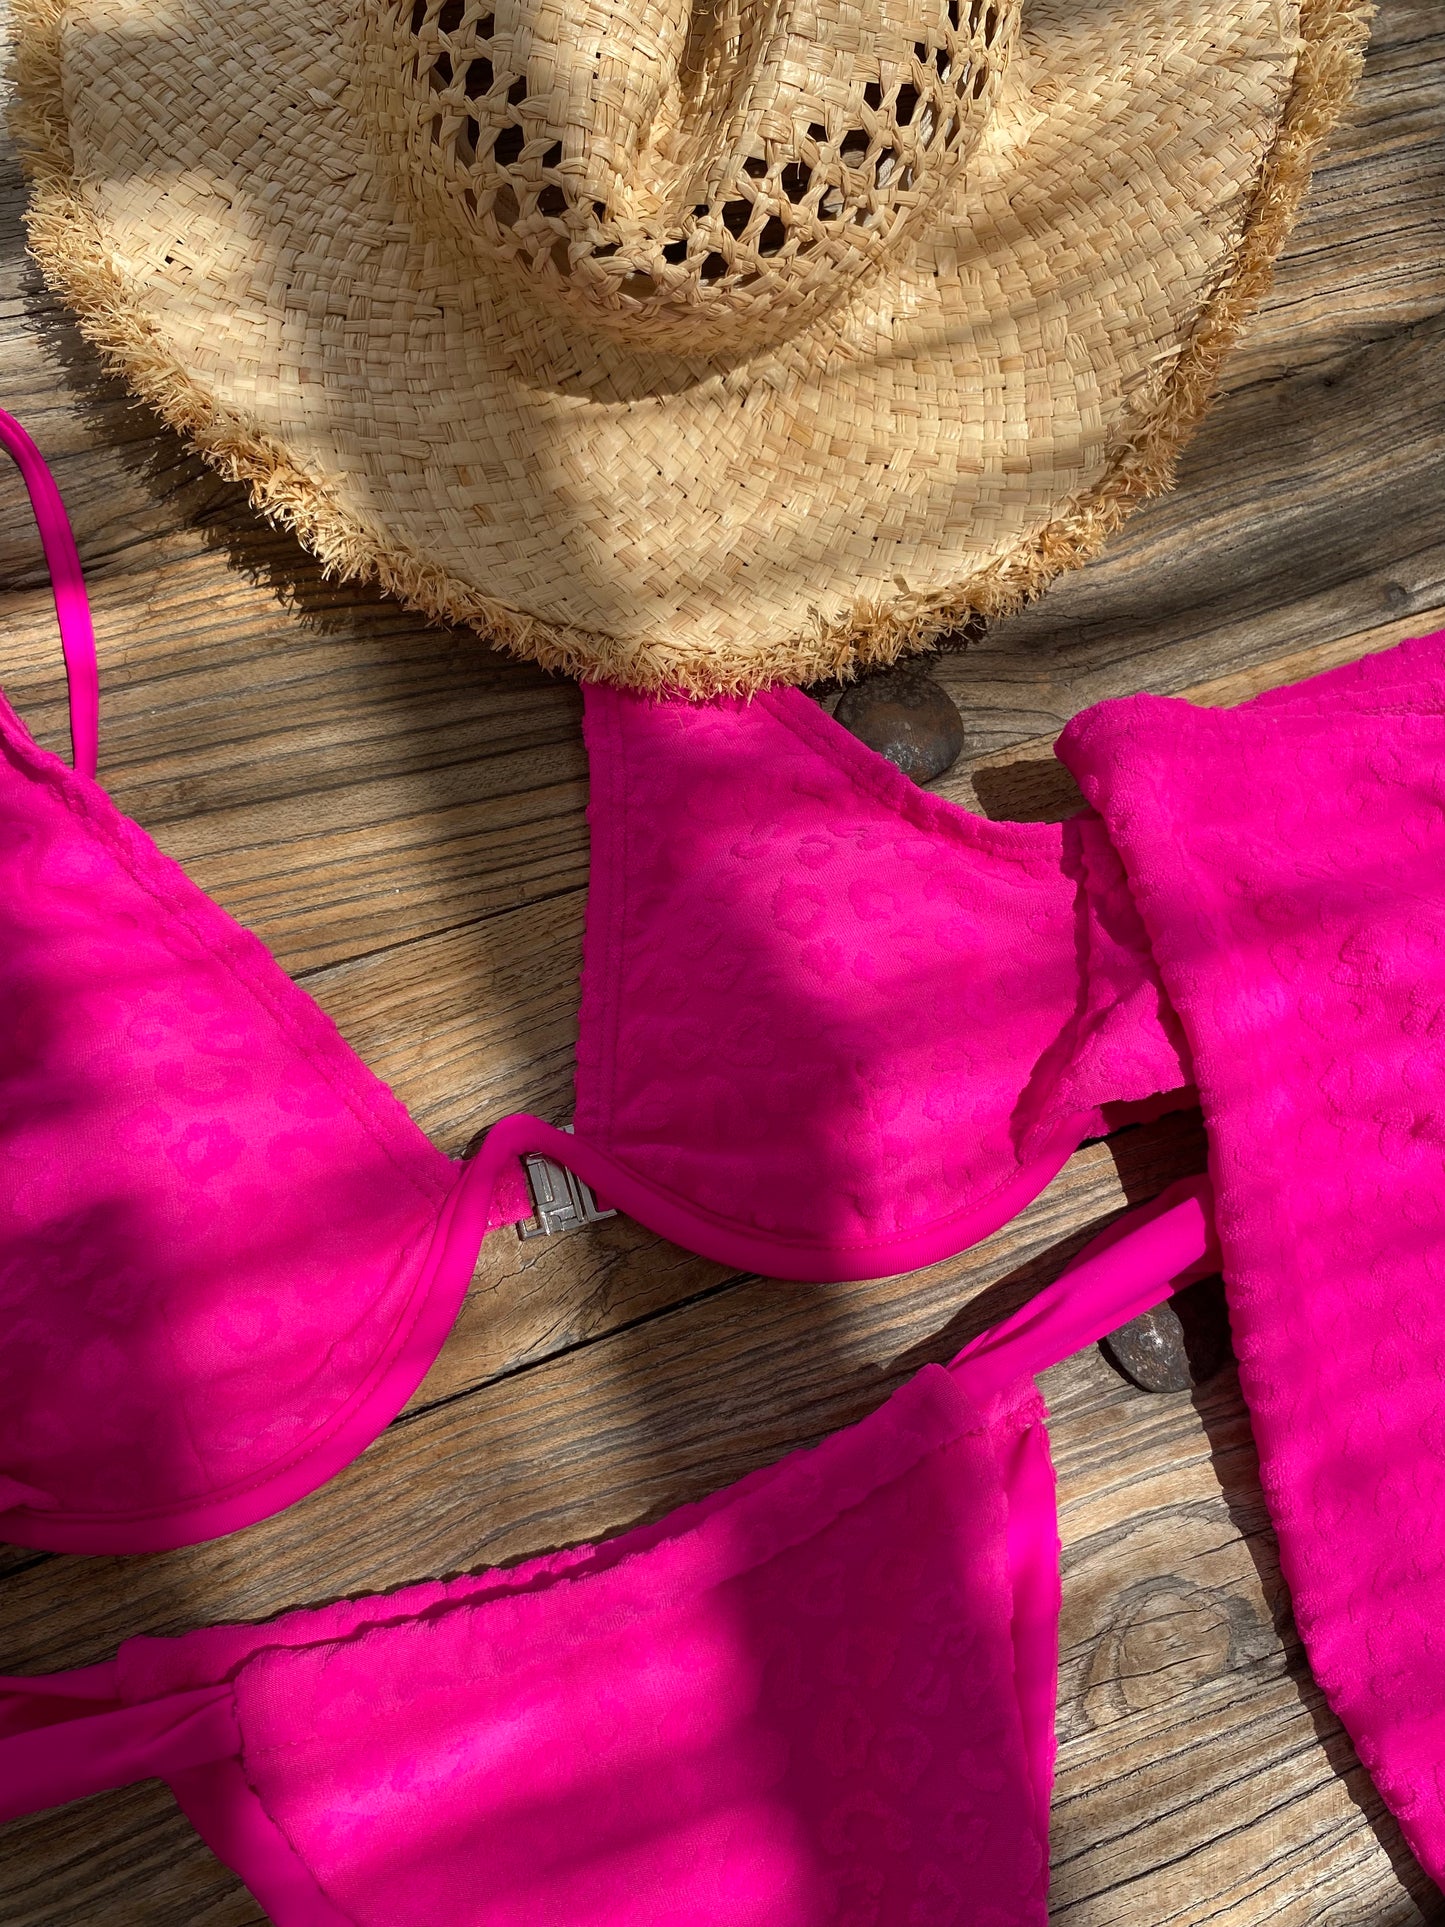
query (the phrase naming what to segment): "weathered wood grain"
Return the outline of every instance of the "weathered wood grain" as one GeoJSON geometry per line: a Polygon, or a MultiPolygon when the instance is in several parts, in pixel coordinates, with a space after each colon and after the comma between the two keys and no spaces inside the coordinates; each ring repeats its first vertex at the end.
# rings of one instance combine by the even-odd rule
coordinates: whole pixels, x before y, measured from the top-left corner
{"type": "Polygon", "coordinates": [[[1059,1920],[1128,1926],[1134,1922],[1415,1922],[1442,1918],[1441,1898],[1413,1863],[1395,1826],[1309,1676],[1292,1623],[1259,1490],[1252,1441],[1232,1368],[1193,1395],[1155,1400],[1149,1420],[1137,1420],[1083,1356],[1047,1375],[1053,1447],[1060,1480],[1064,1599],[1058,1727],[1061,1742],[1055,1800],[1053,1915],[1059,1920]]]}
{"type": "Polygon", "coordinates": [[[1278,262],[1272,296],[1225,368],[1223,382],[1226,393],[1340,356],[1441,312],[1440,264],[1445,245],[1445,179],[1441,167],[1442,118],[1445,114],[1445,71],[1440,60],[1441,18],[1437,0],[1388,0],[1377,14],[1357,105],[1332,138],[1289,246],[1278,262]]]}
{"type": "Polygon", "coordinates": [[[1041,602],[944,666],[944,679],[965,709],[976,752],[1000,751],[1024,739],[1049,737],[1084,704],[1143,688],[1165,693],[1398,622],[1423,632],[1445,604],[1445,532],[1438,509],[1445,496],[1445,316],[1443,312],[1333,362],[1225,395],[1185,454],[1178,490],[1139,509],[1098,564],[1061,580],[1041,602]]]}
{"type": "Polygon", "coordinates": [[[434,1140],[453,1153],[461,1152],[482,1121],[524,1107],[564,1122],[571,1114],[572,1071],[577,1029],[577,995],[586,895],[581,887],[410,944],[397,945],[305,975],[304,982],[369,1065],[396,1091],[434,1140]]]}
{"type": "MultiPolygon", "coordinates": [[[[357,590],[333,584],[107,379],[22,255],[14,160],[0,154],[0,402],[23,417],[57,467],[94,589],[105,701],[104,774],[116,797],[296,971],[437,1140],[453,1151],[496,1111],[520,1105],[566,1115],[586,874],[585,781],[576,691],[357,590]]],[[[619,1221],[537,1247],[491,1239],[454,1334],[404,1416],[344,1476],[288,1513],[225,1542],[148,1559],[86,1561],[0,1551],[0,1666],[28,1670],[98,1659],[126,1635],[274,1611],[521,1555],[651,1516],[862,1415],[925,1358],[939,1358],[1045,1281],[1108,1215],[1199,1163],[1198,1120],[1182,1116],[1083,1150],[1030,1212],[970,1255],[901,1280],[821,1290],[744,1279],[619,1221]]],[[[1083,703],[1143,686],[1226,702],[1445,622],[1445,22],[1437,0],[1385,0],[1355,123],[1337,137],[1263,315],[1230,366],[1222,399],[1183,463],[1179,492],[1141,510],[1101,561],[942,667],[969,720],[971,753],[945,787],[993,815],[1059,815],[1073,804],[1046,744],[1083,703]]],[[[1053,1915],[1075,1927],[1302,1923],[1374,1927],[1445,1919],[1309,1678],[1288,1616],[1233,1372],[1190,1398],[1139,1395],[1090,1352],[1047,1374],[1065,1546],[1053,1915]]],[[[0,1919],[17,1927],[254,1927],[260,1913],[152,1786],[96,1799],[7,1829],[0,1844],[0,1919]]],[[[0,596],[6,685],[47,743],[64,744],[63,692],[43,571],[15,481],[0,475],[0,596]]]]}

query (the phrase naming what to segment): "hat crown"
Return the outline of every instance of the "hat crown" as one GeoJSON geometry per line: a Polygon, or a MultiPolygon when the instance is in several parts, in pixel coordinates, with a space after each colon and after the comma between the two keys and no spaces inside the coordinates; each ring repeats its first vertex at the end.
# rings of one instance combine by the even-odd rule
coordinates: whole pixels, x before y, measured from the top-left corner
{"type": "Polygon", "coordinates": [[[478,247],[534,282],[546,300],[623,339],[704,354],[782,337],[837,302],[863,274],[889,260],[954,179],[983,128],[1016,33],[1019,0],[619,0],[582,0],[565,11],[552,0],[372,0],[402,92],[408,162],[430,197],[438,191],[478,247]]]}

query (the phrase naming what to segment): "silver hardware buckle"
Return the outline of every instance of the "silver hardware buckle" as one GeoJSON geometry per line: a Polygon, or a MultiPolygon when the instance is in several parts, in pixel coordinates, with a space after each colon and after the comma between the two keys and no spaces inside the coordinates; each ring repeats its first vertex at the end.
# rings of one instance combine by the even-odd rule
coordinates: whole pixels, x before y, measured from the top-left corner
{"type": "Polygon", "coordinates": [[[578,1228],[616,1216],[615,1208],[600,1208],[594,1193],[582,1179],[552,1159],[540,1153],[526,1154],[523,1161],[534,1208],[534,1216],[518,1224],[519,1239],[528,1240],[578,1228]]]}

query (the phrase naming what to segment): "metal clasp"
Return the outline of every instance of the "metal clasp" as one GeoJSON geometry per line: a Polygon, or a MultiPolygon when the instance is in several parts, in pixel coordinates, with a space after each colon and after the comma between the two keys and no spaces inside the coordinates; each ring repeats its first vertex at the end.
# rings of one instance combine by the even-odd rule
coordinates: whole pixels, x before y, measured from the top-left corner
{"type": "Polygon", "coordinates": [[[552,1159],[540,1153],[526,1154],[523,1161],[534,1208],[533,1217],[518,1224],[518,1236],[527,1241],[601,1221],[616,1215],[616,1209],[599,1207],[595,1194],[582,1179],[552,1159]]]}

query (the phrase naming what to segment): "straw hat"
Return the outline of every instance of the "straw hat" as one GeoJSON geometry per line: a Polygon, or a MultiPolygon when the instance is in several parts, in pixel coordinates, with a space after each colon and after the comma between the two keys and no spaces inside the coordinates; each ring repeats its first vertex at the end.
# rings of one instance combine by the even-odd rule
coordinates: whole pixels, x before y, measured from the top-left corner
{"type": "Polygon", "coordinates": [[[35,182],[30,235],[46,271],[141,395],[331,564],[550,665],[609,680],[714,691],[834,674],[920,647],[967,615],[1008,609],[1095,550],[1139,495],[1160,488],[1297,209],[1315,149],[1351,91],[1365,34],[1368,0],[570,0],[16,0],[18,131],[35,182]]]}

